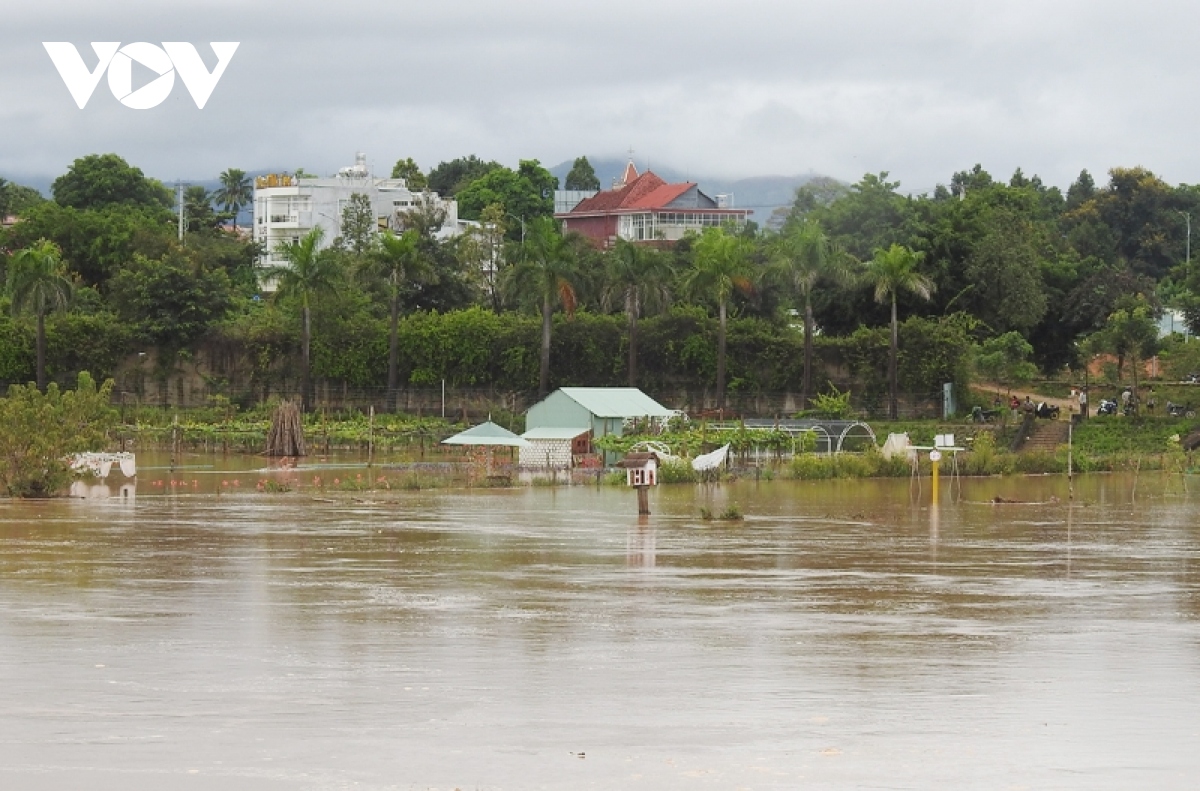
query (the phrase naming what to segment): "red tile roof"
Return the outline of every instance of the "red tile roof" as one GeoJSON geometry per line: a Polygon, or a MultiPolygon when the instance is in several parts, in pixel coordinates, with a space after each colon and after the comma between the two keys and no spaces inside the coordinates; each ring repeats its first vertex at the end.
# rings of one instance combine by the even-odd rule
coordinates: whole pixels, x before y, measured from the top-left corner
{"type": "Polygon", "coordinates": [[[664,184],[634,201],[628,208],[649,209],[663,208],[685,193],[695,185],[691,183],[681,183],[679,184],[664,184]]]}

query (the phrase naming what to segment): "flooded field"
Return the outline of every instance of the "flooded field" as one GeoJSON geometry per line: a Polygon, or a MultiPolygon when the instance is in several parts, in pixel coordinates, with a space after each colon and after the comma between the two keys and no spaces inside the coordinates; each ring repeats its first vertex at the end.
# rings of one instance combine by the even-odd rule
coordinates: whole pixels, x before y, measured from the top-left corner
{"type": "Polygon", "coordinates": [[[638,520],[633,492],[615,487],[269,494],[256,491],[261,460],[207,467],[163,472],[144,462],[135,488],[101,499],[0,503],[0,787],[19,789],[845,789],[1192,789],[1200,775],[1200,481],[1155,475],[1077,477],[1072,505],[1062,477],[942,481],[942,504],[931,509],[927,481],[743,482],[716,487],[661,487],[651,495],[652,516],[638,520]],[[741,522],[703,521],[701,505],[718,514],[732,504],[746,515],[741,522]]]}

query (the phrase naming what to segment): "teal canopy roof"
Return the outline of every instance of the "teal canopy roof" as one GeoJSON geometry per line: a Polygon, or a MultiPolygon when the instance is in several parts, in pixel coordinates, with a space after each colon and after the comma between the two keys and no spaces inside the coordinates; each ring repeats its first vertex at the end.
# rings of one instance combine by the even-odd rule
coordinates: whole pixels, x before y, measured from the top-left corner
{"type": "Polygon", "coordinates": [[[528,447],[530,443],[512,432],[490,421],[488,421],[461,432],[442,441],[442,444],[520,447],[528,447]]]}

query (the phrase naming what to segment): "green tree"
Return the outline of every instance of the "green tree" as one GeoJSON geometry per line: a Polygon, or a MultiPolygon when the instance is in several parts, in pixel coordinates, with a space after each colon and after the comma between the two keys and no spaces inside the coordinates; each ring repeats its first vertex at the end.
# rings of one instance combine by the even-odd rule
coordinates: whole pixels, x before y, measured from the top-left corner
{"type": "Polygon", "coordinates": [[[1133,392],[1137,393],[1139,382],[1139,374],[1143,361],[1154,355],[1158,347],[1158,327],[1156,319],[1156,312],[1143,295],[1126,298],[1123,305],[1110,315],[1104,327],[1084,342],[1090,350],[1110,353],[1117,358],[1117,370],[1119,379],[1126,363],[1131,365],[1133,392]]]}
{"type": "Polygon", "coordinates": [[[381,282],[386,286],[389,303],[389,341],[387,387],[387,404],[394,405],[398,385],[398,367],[399,355],[398,326],[402,301],[406,288],[411,288],[412,284],[433,276],[429,261],[421,254],[419,233],[414,230],[409,230],[398,236],[389,230],[382,234],[371,254],[365,259],[360,273],[374,281],[381,282]]]}
{"type": "Polygon", "coordinates": [[[897,294],[903,290],[926,300],[933,294],[934,283],[916,269],[924,255],[897,244],[893,244],[887,249],[877,249],[872,260],[867,265],[864,274],[867,283],[873,287],[876,301],[880,303],[890,303],[891,315],[891,328],[888,369],[889,391],[889,418],[894,420],[898,419],[898,380],[897,376],[898,340],[897,294]]]}
{"type": "Polygon", "coordinates": [[[542,322],[539,385],[539,398],[545,397],[549,391],[549,379],[552,317],[555,303],[560,304],[569,315],[573,314],[577,303],[576,282],[579,277],[577,259],[571,244],[561,235],[555,222],[549,217],[539,217],[530,224],[519,262],[509,270],[508,279],[513,292],[535,298],[540,302],[542,322]]]}
{"type": "Polygon", "coordinates": [[[361,259],[374,244],[379,228],[369,196],[363,193],[353,193],[342,210],[340,221],[341,234],[333,243],[334,247],[348,251],[357,259],[361,259]]]}
{"type": "Polygon", "coordinates": [[[490,171],[502,168],[500,164],[494,161],[484,161],[473,155],[445,162],[441,162],[430,171],[428,179],[428,188],[444,197],[454,197],[461,188],[480,178],[490,171]]]}
{"type": "Polygon", "coordinates": [[[295,299],[301,311],[302,403],[305,411],[312,407],[311,368],[312,305],[321,295],[333,292],[341,281],[343,274],[337,257],[328,250],[319,249],[324,233],[320,227],[315,227],[296,242],[283,242],[277,248],[277,253],[285,260],[285,264],[268,268],[264,274],[275,279],[277,287],[276,297],[282,299],[295,299]]]}
{"type": "Polygon", "coordinates": [[[10,182],[0,177],[0,218],[18,215],[30,207],[45,200],[41,194],[35,189],[10,182]]]}
{"type": "Polygon", "coordinates": [[[66,173],[55,180],[51,188],[55,200],[59,205],[81,209],[92,209],[114,204],[126,204],[168,207],[172,204],[171,194],[159,181],[145,177],[140,169],[132,166],[116,154],[97,155],[93,154],[75,160],[66,173]]]}
{"type": "Polygon", "coordinates": [[[792,205],[785,210],[785,220],[792,222],[802,221],[813,211],[828,207],[838,200],[850,194],[850,187],[837,179],[825,176],[815,176],[796,189],[792,205]]]}
{"type": "Polygon", "coordinates": [[[897,193],[900,183],[887,181],[888,172],[866,174],[860,181],[849,188],[849,192],[826,205],[814,208],[810,213],[813,219],[820,221],[827,234],[838,242],[852,255],[861,260],[866,259],[877,248],[886,248],[894,243],[905,243],[910,235],[908,226],[913,217],[913,201],[897,193]]]}
{"type": "Polygon", "coordinates": [[[213,210],[213,195],[200,185],[194,185],[186,188],[184,195],[184,213],[186,231],[190,234],[211,230],[218,228],[224,219],[213,210]]]}
{"type": "Polygon", "coordinates": [[[998,337],[988,339],[981,345],[976,358],[976,367],[980,374],[990,381],[1005,387],[1010,390],[1013,385],[1030,381],[1037,373],[1037,366],[1030,361],[1034,348],[1018,332],[1010,331],[998,337]]]}
{"type": "Polygon", "coordinates": [[[187,251],[176,248],[159,259],[149,259],[139,254],[112,279],[110,300],[122,320],[137,330],[138,334],[148,342],[167,349],[183,348],[198,339],[216,322],[223,318],[233,303],[234,289],[227,272],[220,268],[210,269],[200,264],[187,251]]]}
{"type": "Polygon", "coordinates": [[[1046,288],[1041,275],[1042,262],[1039,255],[1036,234],[1029,220],[1012,211],[995,211],[987,222],[984,236],[975,243],[964,270],[966,281],[974,286],[967,296],[972,312],[995,332],[1002,333],[1012,330],[1027,333],[1037,325],[1047,310],[1046,288]]]}
{"type": "Polygon", "coordinates": [[[410,283],[410,308],[443,311],[459,309],[474,303],[477,297],[476,276],[468,270],[464,257],[457,250],[462,238],[442,240],[439,236],[447,217],[447,211],[430,193],[417,196],[411,208],[395,215],[393,224],[396,230],[405,233],[414,231],[419,255],[428,265],[430,272],[424,277],[410,283]]]}
{"type": "Polygon", "coordinates": [[[176,223],[173,213],[161,206],[112,204],[96,209],[81,210],[62,206],[53,201],[45,201],[29,208],[17,224],[3,233],[3,245],[11,249],[29,246],[44,238],[57,244],[72,273],[77,274],[83,286],[97,286],[104,292],[109,278],[138,252],[152,259],[160,257],[175,243],[176,223]]]}
{"type": "Polygon", "coordinates": [[[725,405],[727,332],[729,303],[735,292],[750,293],[753,289],[754,272],[749,256],[749,241],[742,237],[731,234],[721,228],[710,227],[693,243],[691,267],[683,273],[681,284],[684,293],[697,300],[715,300],[718,307],[718,338],[716,384],[717,409],[723,409],[725,405]]]}
{"type": "Polygon", "coordinates": [[[1093,178],[1085,168],[1080,173],[1075,182],[1072,183],[1068,189],[1066,200],[1066,208],[1072,211],[1093,198],[1096,193],[1095,183],[1093,178]]]}
{"type": "Polygon", "coordinates": [[[61,392],[53,382],[44,392],[33,386],[11,386],[6,398],[0,398],[0,491],[14,497],[50,497],[62,492],[72,477],[68,459],[72,454],[103,449],[109,432],[117,415],[110,405],[113,382],[109,379],[99,389],[88,373],[79,373],[75,391],[61,392]]]}
{"type": "MultiPolygon", "coordinates": [[[[1186,189],[1175,189],[1151,172],[1141,167],[1111,169],[1108,187],[1083,202],[1067,216],[1068,225],[1073,241],[1094,237],[1097,243],[1110,239],[1115,243],[1115,255],[1125,260],[1135,272],[1147,275],[1157,280],[1167,274],[1184,256],[1186,230],[1178,212],[1191,208],[1195,199],[1186,189]]],[[[1099,254],[1080,249],[1083,254],[1099,254]]]]}
{"type": "Polygon", "coordinates": [[[503,288],[504,274],[508,261],[505,248],[506,216],[502,205],[492,203],[482,211],[478,225],[471,225],[458,240],[455,253],[480,284],[480,289],[484,294],[493,312],[499,314],[503,306],[503,288]]]}
{"type": "Polygon", "coordinates": [[[414,192],[419,192],[428,189],[429,180],[411,157],[398,160],[393,167],[390,178],[404,180],[408,189],[414,192]]]}
{"type": "Polygon", "coordinates": [[[646,307],[665,307],[670,302],[670,284],[674,274],[670,258],[654,248],[638,245],[623,239],[618,239],[617,243],[605,256],[605,282],[602,299],[606,307],[616,297],[622,301],[627,320],[628,334],[628,383],[630,387],[637,387],[638,318],[646,307]]]}
{"type": "MultiPolygon", "coordinates": [[[[554,207],[552,195],[558,184],[557,178],[541,167],[537,160],[523,160],[516,171],[505,168],[494,169],[459,190],[457,196],[460,217],[473,220],[479,219],[484,208],[493,204],[500,204],[510,214],[527,228],[537,217],[552,217],[554,207]]],[[[518,242],[520,227],[514,224],[510,232],[510,239],[518,242]]]]}
{"type": "Polygon", "coordinates": [[[600,190],[600,182],[586,156],[582,156],[575,159],[572,167],[565,179],[565,190],[600,190]]]}
{"type": "Polygon", "coordinates": [[[806,410],[812,388],[814,318],[812,300],[815,289],[823,281],[840,285],[847,283],[850,276],[850,257],[827,236],[818,222],[809,220],[787,225],[771,244],[772,274],[784,283],[802,311],[804,323],[804,370],[801,389],[801,408],[806,410]]]}
{"type": "Polygon", "coordinates": [[[245,171],[230,167],[219,175],[221,185],[214,194],[214,198],[229,216],[233,227],[237,229],[237,217],[241,209],[249,204],[253,197],[251,182],[245,171]]]}
{"type": "Polygon", "coordinates": [[[73,284],[67,276],[60,249],[52,242],[44,239],[31,246],[18,251],[10,259],[7,276],[8,289],[14,314],[29,312],[34,314],[36,321],[36,371],[37,389],[41,392],[46,392],[46,350],[45,317],[51,312],[65,309],[69,303],[73,290],[73,284]]]}

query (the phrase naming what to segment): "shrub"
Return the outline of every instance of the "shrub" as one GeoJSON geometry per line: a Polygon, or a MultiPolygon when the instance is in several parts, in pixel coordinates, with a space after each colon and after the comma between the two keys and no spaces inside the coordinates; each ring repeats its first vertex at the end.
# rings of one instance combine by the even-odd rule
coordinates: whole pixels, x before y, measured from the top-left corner
{"type": "Polygon", "coordinates": [[[109,379],[99,389],[87,371],[78,375],[76,390],[62,392],[52,382],[43,395],[34,385],[10,387],[7,398],[0,399],[0,490],[9,496],[26,497],[49,497],[60,493],[73,477],[68,459],[72,454],[103,449],[108,431],[115,423],[115,412],[109,404],[113,382],[109,379]]]}
{"type": "Polygon", "coordinates": [[[721,512],[719,519],[729,521],[740,521],[745,518],[739,508],[735,504],[731,504],[721,512]]]}
{"type": "Polygon", "coordinates": [[[687,461],[665,461],[658,469],[658,481],[663,484],[674,483],[696,483],[699,479],[699,475],[687,461]]]}

